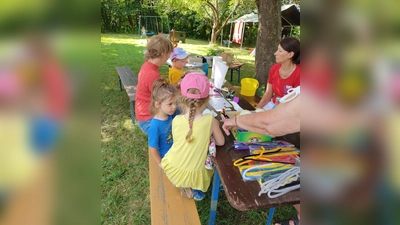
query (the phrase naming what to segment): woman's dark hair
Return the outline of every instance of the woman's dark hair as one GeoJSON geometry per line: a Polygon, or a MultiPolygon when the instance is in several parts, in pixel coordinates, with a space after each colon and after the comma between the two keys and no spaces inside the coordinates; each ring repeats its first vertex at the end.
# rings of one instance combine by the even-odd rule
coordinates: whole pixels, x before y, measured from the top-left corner
{"type": "Polygon", "coordinates": [[[292,58],[292,62],[295,64],[299,65],[300,63],[300,42],[297,38],[293,37],[287,37],[283,39],[282,39],[280,43],[280,45],[285,51],[289,52],[293,52],[294,54],[292,58]]]}

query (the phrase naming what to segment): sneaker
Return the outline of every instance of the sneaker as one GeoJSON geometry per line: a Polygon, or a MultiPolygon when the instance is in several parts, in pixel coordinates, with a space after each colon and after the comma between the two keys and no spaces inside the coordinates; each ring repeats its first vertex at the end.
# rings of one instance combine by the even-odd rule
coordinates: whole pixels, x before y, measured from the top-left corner
{"type": "Polygon", "coordinates": [[[199,201],[204,199],[205,195],[205,193],[199,190],[193,190],[193,196],[194,200],[199,201]]]}
{"type": "Polygon", "coordinates": [[[183,197],[191,199],[192,197],[193,199],[193,190],[190,188],[178,188],[180,192],[180,193],[183,197]]]}

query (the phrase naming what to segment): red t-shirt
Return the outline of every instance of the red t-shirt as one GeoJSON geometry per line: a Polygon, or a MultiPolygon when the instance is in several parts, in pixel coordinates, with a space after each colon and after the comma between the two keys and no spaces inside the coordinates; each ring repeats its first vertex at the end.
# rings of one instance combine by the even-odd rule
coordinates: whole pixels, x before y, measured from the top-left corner
{"type": "Polygon", "coordinates": [[[288,77],[284,79],[281,78],[279,74],[279,69],[281,68],[281,64],[276,64],[271,67],[268,80],[268,83],[272,85],[273,94],[274,94],[272,99],[274,104],[275,102],[276,104],[276,99],[277,97],[282,98],[285,94],[286,96],[287,92],[290,88],[294,88],[298,86],[300,86],[300,66],[296,64],[296,67],[292,74],[288,77]]]}
{"type": "Polygon", "coordinates": [[[68,82],[64,69],[60,63],[53,59],[49,59],[45,61],[42,68],[43,70],[43,77],[44,89],[47,97],[48,103],[49,114],[54,118],[59,119],[64,119],[67,115],[69,110],[70,102],[70,95],[68,82]]]}
{"type": "Polygon", "coordinates": [[[152,118],[149,111],[151,102],[151,91],[153,82],[157,79],[161,77],[158,70],[160,68],[154,64],[149,62],[145,62],[142,66],[139,72],[138,77],[138,83],[136,93],[136,100],[135,107],[136,117],[138,121],[143,121],[148,120],[152,118]]]}

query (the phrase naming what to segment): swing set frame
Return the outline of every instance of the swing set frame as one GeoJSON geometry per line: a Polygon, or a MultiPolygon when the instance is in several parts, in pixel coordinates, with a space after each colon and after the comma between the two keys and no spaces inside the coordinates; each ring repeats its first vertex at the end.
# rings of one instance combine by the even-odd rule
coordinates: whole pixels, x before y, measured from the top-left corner
{"type": "Polygon", "coordinates": [[[148,22],[147,24],[148,19],[150,19],[150,23],[153,30],[151,31],[155,33],[153,34],[158,34],[159,31],[163,32],[164,30],[163,20],[166,20],[168,31],[169,34],[170,30],[170,26],[169,21],[167,16],[145,16],[139,15],[139,19],[138,34],[140,37],[141,33],[141,27],[145,25],[140,23],[142,18],[145,19],[146,23],[146,25],[145,27],[147,32],[148,22]],[[153,20],[155,17],[156,23],[156,29],[158,30],[154,30],[153,20]],[[159,29],[159,22],[158,20],[162,21],[161,22],[161,29],[159,29]]]}

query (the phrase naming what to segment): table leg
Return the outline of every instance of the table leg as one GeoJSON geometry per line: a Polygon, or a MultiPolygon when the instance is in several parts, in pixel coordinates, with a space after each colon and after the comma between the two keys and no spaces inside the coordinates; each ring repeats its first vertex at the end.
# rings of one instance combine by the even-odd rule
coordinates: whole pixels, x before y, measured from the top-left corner
{"type": "Polygon", "coordinates": [[[122,83],[120,77],[119,78],[120,91],[122,91],[122,83]]]}
{"type": "Polygon", "coordinates": [[[238,83],[240,83],[240,66],[237,71],[238,73],[238,83]]]}
{"type": "Polygon", "coordinates": [[[233,69],[230,69],[231,75],[230,81],[232,82],[233,76],[233,69]]]}
{"type": "Polygon", "coordinates": [[[216,169],[214,169],[214,173],[212,191],[211,202],[210,206],[209,223],[207,224],[212,225],[216,224],[215,223],[216,213],[217,204],[218,200],[218,196],[220,188],[220,178],[218,173],[216,169]]]}
{"type": "Polygon", "coordinates": [[[270,209],[268,217],[267,224],[265,225],[271,225],[272,220],[274,213],[275,208],[273,207],[271,208],[270,209]]]}
{"type": "Polygon", "coordinates": [[[135,125],[135,108],[133,107],[135,107],[133,102],[131,100],[130,102],[130,106],[131,116],[132,124],[135,125]]]}

